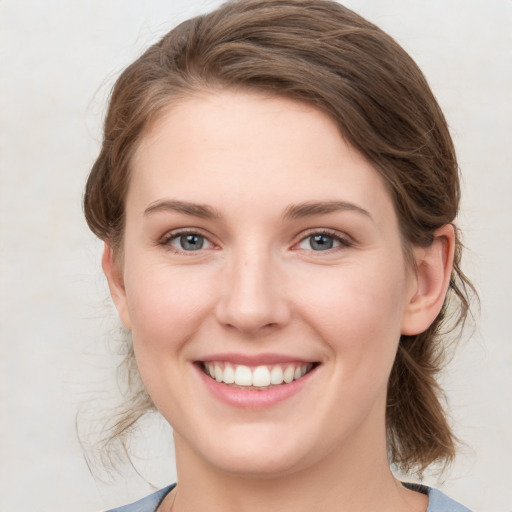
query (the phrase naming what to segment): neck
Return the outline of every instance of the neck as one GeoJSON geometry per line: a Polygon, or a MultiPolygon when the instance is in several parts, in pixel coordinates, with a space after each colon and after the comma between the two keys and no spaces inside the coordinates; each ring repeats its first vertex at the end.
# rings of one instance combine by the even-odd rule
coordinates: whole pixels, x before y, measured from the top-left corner
{"type": "Polygon", "coordinates": [[[387,459],[385,438],[375,440],[362,446],[358,443],[348,443],[348,448],[329,453],[315,464],[294,471],[262,476],[231,474],[213,466],[198,455],[179,434],[175,434],[176,454],[178,473],[178,486],[173,497],[173,512],[187,512],[207,510],[211,512],[266,512],[273,509],[282,512],[309,512],[316,509],[325,512],[367,512],[371,511],[388,512],[424,512],[428,501],[426,497],[401,486],[391,473],[387,459]]]}

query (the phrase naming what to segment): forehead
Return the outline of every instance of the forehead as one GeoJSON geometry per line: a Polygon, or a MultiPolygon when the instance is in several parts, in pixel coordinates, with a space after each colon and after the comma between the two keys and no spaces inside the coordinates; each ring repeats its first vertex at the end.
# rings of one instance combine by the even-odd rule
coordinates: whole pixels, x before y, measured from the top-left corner
{"type": "Polygon", "coordinates": [[[152,125],[143,137],[132,162],[132,179],[127,202],[132,202],[133,196],[148,202],[166,194],[180,195],[179,199],[213,203],[227,209],[230,205],[239,209],[258,202],[280,205],[311,200],[353,200],[368,206],[386,206],[386,212],[392,214],[389,195],[380,175],[364,157],[344,140],[336,123],[321,111],[307,104],[287,99],[245,92],[223,91],[191,96],[169,107],[152,125]]]}

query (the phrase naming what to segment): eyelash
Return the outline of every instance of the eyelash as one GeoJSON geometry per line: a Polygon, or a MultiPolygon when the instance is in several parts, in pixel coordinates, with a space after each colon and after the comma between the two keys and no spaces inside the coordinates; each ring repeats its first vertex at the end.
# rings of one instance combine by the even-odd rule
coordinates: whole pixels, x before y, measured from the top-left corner
{"type": "MultiPolygon", "coordinates": [[[[300,240],[292,246],[292,250],[301,250],[310,251],[313,253],[329,253],[351,247],[355,244],[351,239],[335,231],[327,229],[313,229],[303,234],[302,233],[300,240]],[[314,236],[323,236],[331,239],[340,245],[323,250],[316,251],[312,249],[303,249],[297,246],[314,236]]],[[[194,235],[200,237],[215,248],[216,244],[211,241],[208,236],[195,229],[186,229],[168,233],[157,243],[175,253],[190,256],[196,252],[198,253],[205,249],[201,248],[195,251],[193,250],[184,250],[173,246],[171,242],[187,235],[194,235]]]]}
{"type": "Polygon", "coordinates": [[[302,249],[304,250],[308,250],[315,254],[320,253],[331,253],[338,250],[342,250],[353,246],[354,242],[349,238],[340,234],[339,232],[333,230],[325,229],[313,229],[303,234],[302,233],[300,240],[294,245],[295,250],[303,250],[297,246],[300,244],[313,237],[318,236],[323,236],[331,239],[335,242],[339,243],[339,246],[319,251],[315,251],[311,249],[302,249]]]}
{"type": "Polygon", "coordinates": [[[188,256],[192,255],[196,252],[198,253],[202,251],[202,247],[196,251],[190,250],[186,250],[180,249],[172,245],[173,241],[185,236],[190,235],[198,236],[202,238],[209,244],[215,247],[215,244],[210,240],[208,236],[202,233],[196,229],[185,229],[183,230],[173,231],[165,235],[158,243],[160,245],[164,247],[177,254],[183,254],[188,256]]]}

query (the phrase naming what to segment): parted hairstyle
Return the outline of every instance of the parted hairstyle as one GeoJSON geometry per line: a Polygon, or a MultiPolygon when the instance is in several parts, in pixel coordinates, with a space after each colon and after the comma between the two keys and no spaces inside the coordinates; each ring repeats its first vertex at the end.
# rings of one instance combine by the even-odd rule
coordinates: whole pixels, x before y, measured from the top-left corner
{"type": "MultiPolygon", "coordinates": [[[[327,0],[234,0],[224,4],[212,12],[183,22],[153,45],[121,74],[113,88],[105,121],[102,148],[88,178],[84,199],[85,216],[92,231],[122,256],[125,199],[130,182],[131,160],[141,140],[154,120],[168,107],[197,92],[227,90],[255,91],[304,102],[321,110],[336,122],[342,136],[370,162],[386,183],[397,213],[405,254],[410,256],[412,246],[429,246],[436,228],[455,222],[460,194],[458,168],[454,147],[445,118],[420,69],[404,50],[389,36],[376,26],[336,2],[327,0]]],[[[431,326],[421,334],[401,337],[388,385],[386,420],[389,461],[401,470],[421,472],[432,463],[446,464],[454,458],[456,441],[446,416],[443,396],[436,377],[445,364],[447,336],[463,325],[468,314],[473,287],[460,269],[462,245],[456,228],[455,259],[448,292],[442,310],[431,326]]],[[[117,416],[107,437],[108,441],[123,438],[143,415],[154,407],[137,374],[131,342],[128,338],[125,376],[129,382],[125,407],[117,416]]]]}

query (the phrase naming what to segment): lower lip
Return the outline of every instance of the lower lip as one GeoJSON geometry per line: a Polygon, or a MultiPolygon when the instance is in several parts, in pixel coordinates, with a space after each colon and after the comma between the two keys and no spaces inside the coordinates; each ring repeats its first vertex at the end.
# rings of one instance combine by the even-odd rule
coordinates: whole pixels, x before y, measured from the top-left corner
{"type": "Polygon", "coordinates": [[[258,409],[271,407],[291,397],[299,392],[307,383],[315,372],[317,368],[315,368],[299,379],[287,384],[278,385],[274,387],[266,389],[245,389],[232,387],[222,382],[218,382],[205,374],[201,368],[196,364],[196,368],[202,380],[211,393],[219,400],[231,406],[250,409],[258,409]]]}

